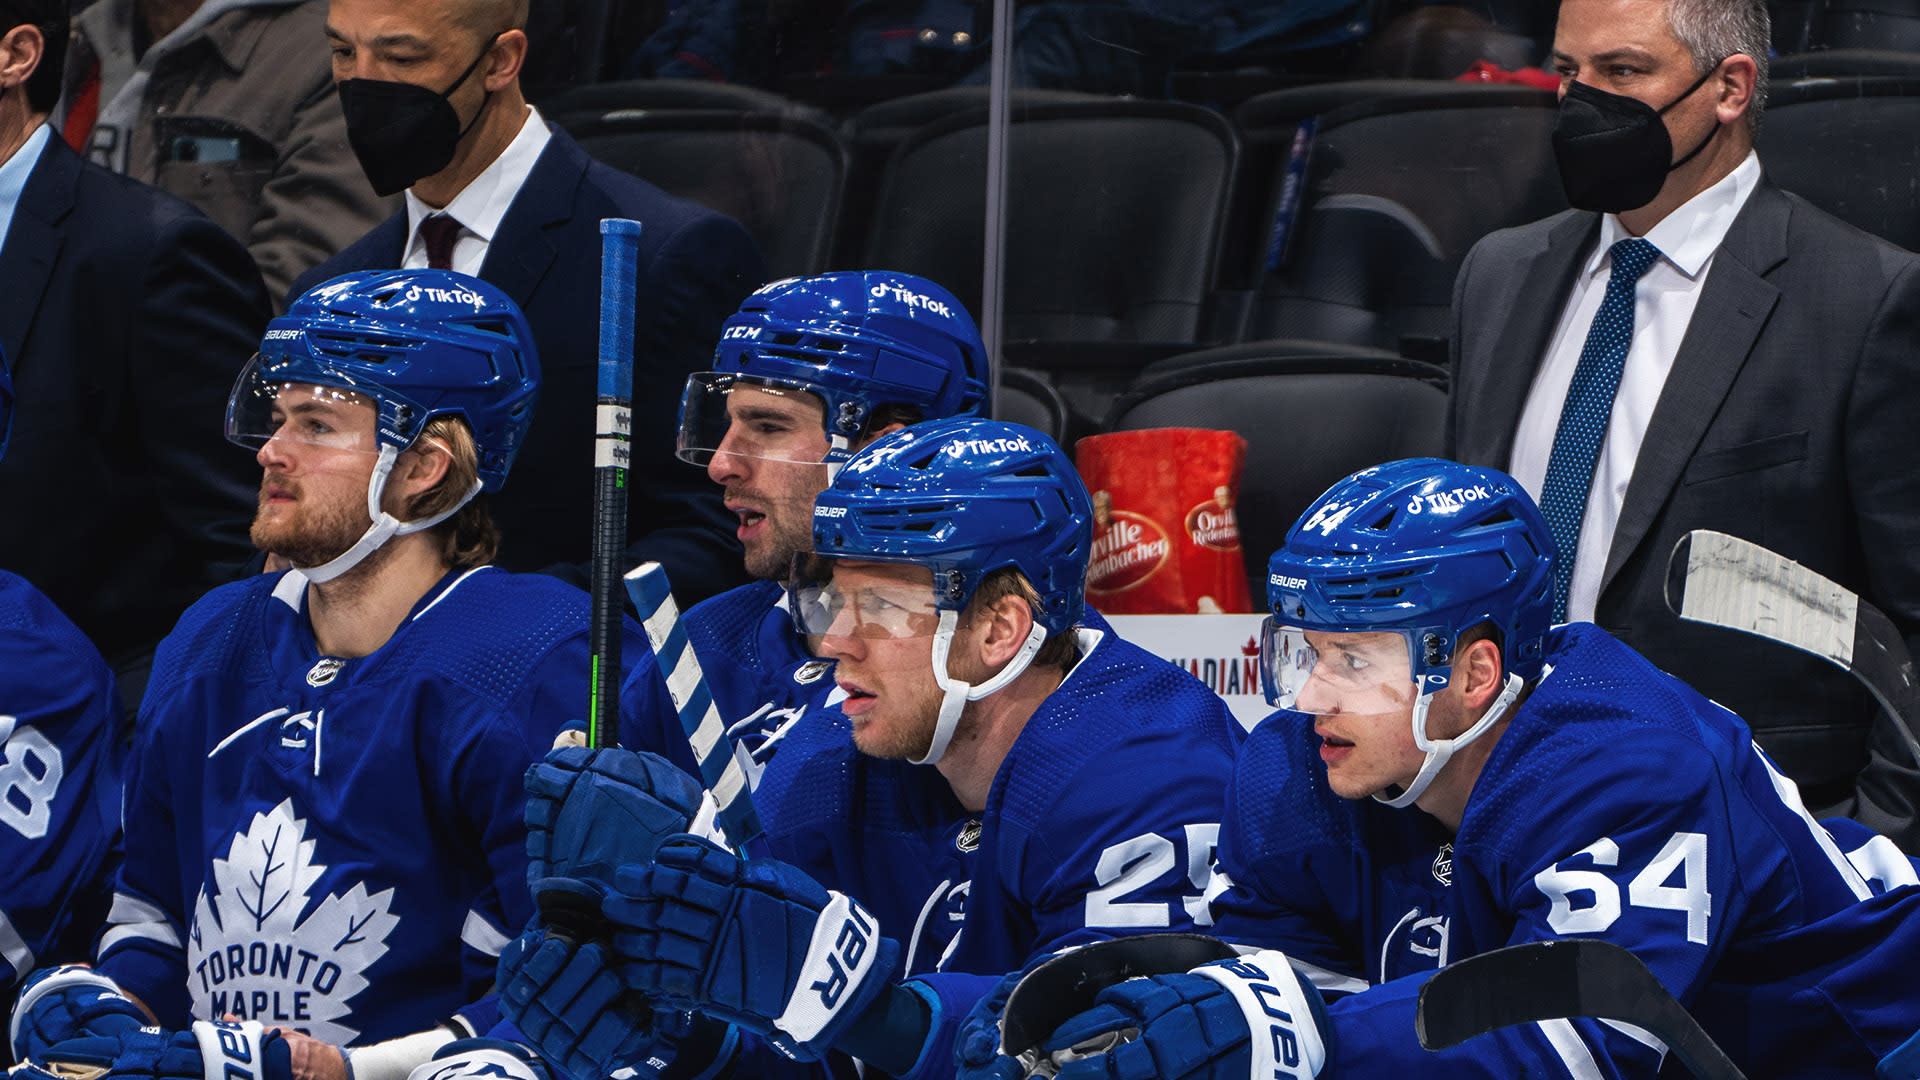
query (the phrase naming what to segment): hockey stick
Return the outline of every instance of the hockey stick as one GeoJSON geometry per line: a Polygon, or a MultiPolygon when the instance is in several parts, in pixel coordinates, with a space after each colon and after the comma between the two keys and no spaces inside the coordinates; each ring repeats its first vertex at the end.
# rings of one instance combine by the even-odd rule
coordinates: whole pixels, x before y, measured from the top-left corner
{"type": "Polygon", "coordinates": [[[1615,943],[1592,939],[1565,939],[1507,947],[1470,957],[1440,969],[1419,989],[1415,1028],[1422,1047],[1438,1051],[1500,1028],[1551,1019],[1586,1018],[1609,1020],[1639,1028],[1660,1039],[1696,1077],[1706,1080],[1745,1080],[1741,1071],[1636,955],[1615,943]]]}
{"type": "Polygon", "coordinates": [[[602,245],[601,301],[594,466],[595,480],[591,577],[590,686],[587,719],[588,744],[595,748],[617,746],[621,676],[621,621],[623,609],[619,593],[627,535],[627,476],[630,460],[634,312],[640,222],[610,217],[601,221],[602,245]]]}
{"type": "Polygon", "coordinates": [[[657,562],[646,562],[626,575],[626,586],[650,642],[703,779],[716,803],[716,819],[737,852],[764,831],[756,813],[744,769],[725,734],[724,724],[680,616],[665,569],[657,562]]]}
{"type": "Polygon", "coordinates": [[[1665,587],[1667,605],[1683,620],[1742,631],[1819,656],[1844,669],[1866,687],[1891,720],[1916,761],[1920,764],[1920,739],[1915,736],[1915,723],[1920,720],[1920,690],[1906,643],[1887,616],[1849,590],[1796,563],[1749,541],[1710,530],[1694,530],[1679,540],[1670,556],[1665,587]]]}
{"type": "Polygon", "coordinates": [[[1133,977],[1185,972],[1197,966],[1236,955],[1236,949],[1220,940],[1195,933],[1169,933],[1132,935],[1098,942],[1051,957],[1020,978],[1010,993],[1001,1014],[1001,1053],[1025,1063],[1031,1076],[1043,1041],[1071,1017],[1094,1007],[1099,991],[1133,977]]]}

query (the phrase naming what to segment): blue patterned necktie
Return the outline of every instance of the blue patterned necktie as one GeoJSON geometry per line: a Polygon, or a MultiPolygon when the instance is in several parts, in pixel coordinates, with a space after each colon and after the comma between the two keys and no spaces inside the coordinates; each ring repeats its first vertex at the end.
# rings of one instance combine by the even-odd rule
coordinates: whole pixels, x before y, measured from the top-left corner
{"type": "Polygon", "coordinates": [[[1564,622],[1578,539],[1600,447],[1603,442],[1634,328],[1636,284],[1661,253],[1645,239],[1630,238],[1618,241],[1610,248],[1611,272],[1604,297],[1590,327],[1560,415],[1542,491],[1541,507],[1555,544],[1554,623],[1564,622]]]}

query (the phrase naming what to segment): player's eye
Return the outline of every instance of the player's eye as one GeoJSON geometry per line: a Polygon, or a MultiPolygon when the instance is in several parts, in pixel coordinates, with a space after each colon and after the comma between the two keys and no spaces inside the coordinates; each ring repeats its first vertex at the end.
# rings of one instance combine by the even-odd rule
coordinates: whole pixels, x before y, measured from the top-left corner
{"type": "Polygon", "coordinates": [[[308,434],[318,436],[330,434],[334,429],[323,421],[309,417],[302,425],[302,429],[308,434]]]}

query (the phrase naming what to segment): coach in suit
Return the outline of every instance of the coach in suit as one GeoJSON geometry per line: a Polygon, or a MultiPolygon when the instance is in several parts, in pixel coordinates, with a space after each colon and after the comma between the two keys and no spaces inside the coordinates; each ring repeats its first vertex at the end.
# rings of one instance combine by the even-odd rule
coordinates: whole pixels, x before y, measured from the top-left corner
{"type": "Polygon", "coordinates": [[[45,122],[58,92],[68,26],[64,0],[8,0],[0,5],[0,259],[0,345],[12,366],[17,402],[12,444],[0,469],[0,564],[38,586],[88,635],[115,668],[128,705],[137,704],[153,645],[193,600],[239,571],[253,550],[247,540],[258,471],[248,454],[222,439],[222,419],[229,390],[262,334],[269,306],[258,272],[244,248],[190,205],[81,160],[45,122]]]}
{"type": "Polygon", "coordinates": [[[1815,812],[1849,814],[1920,852],[1920,770],[1870,698],[1832,663],[1754,637],[1678,621],[1664,598],[1669,555],[1689,529],[1712,528],[1762,544],[1855,590],[1889,615],[1913,647],[1920,638],[1920,258],[1843,224],[1766,181],[1751,145],[1765,84],[1768,20],[1763,0],[1565,0],[1553,52],[1564,83],[1555,154],[1577,210],[1487,237],[1468,256],[1456,284],[1451,446],[1458,459],[1509,468],[1543,504],[1569,572],[1558,582],[1564,620],[1592,619],[1745,719],[1815,812]],[[1622,162],[1651,154],[1633,139],[1660,145],[1639,169],[1622,162]]]}
{"type": "Polygon", "coordinates": [[[525,0],[331,0],[326,27],[351,142],[378,193],[406,190],[405,209],[295,283],[295,295],[337,274],[365,268],[442,267],[476,275],[499,286],[523,308],[536,337],[544,380],[538,412],[508,487],[492,499],[503,537],[499,563],[513,570],[549,570],[585,585],[591,534],[593,427],[597,380],[601,218],[622,216],[640,221],[628,566],[653,559],[666,565],[683,605],[740,583],[741,563],[733,519],[702,472],[673,458],[678,406],[688,372],[707,369],[723,321],[766,275],[752,238],[736,222],[592,160],[576,143],[525,103],[517,80],[527,49],[525,0]]]}

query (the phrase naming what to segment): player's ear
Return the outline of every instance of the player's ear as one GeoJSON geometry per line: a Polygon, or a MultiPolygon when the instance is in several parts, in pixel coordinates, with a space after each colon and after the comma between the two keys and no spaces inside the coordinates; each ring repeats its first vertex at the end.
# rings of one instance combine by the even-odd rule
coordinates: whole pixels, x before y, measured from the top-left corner
{"type": "Polygon", "coordinates": [[[860,436],[852,448],[856,452],[863,449],[883,437],[896,431],[903,430],[907,425],[898,421],[888,423],[860,436]]]}
{"type": "Polygon", "coordinates": [[[388,484],[389,492],[397,490],[404,502],[433,489],[446,477],[452,462],[452,452],[437,438],[423,437],[397,458],[388,484]]]}
{"type": "Polygon", "coordinates": [[[1502,649],[1498,642],[1490,638],[1481,638],[1470,643],[1453,664],[1454,680],[1461,685],[1465,702],[1472,710],[1483,710],[1490,706],[1505,684],[1502,649]]]}
{"type": "Polygon", "coordinates": [[[1001,597],[978,614],[984,631],[980,640],[981,660],[988,669],[997,669],[1015,656],[1023,646],[1034,621],[1031,607],[1026,599],[1015,592],[1001,597]]]}

